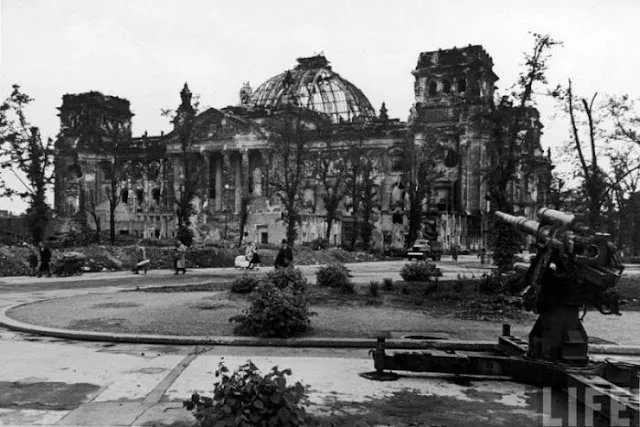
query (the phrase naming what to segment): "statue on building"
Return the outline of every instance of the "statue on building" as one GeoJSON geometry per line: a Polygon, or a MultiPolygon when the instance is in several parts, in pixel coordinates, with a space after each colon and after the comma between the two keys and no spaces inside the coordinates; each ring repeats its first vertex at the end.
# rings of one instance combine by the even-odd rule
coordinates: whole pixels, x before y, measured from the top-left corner
{"type": "Polygon", "coordinates": [[[250,106],[251,103],[252,89],[249,82],[245,82],[240,90],[239,94],[240,100],[240,106],[246,107],[250,106]]]}
{"type": "Polygon", "coordinates": [[[387,121],[389,120],[388,111],[386,107],[386,103],[384,102],[383,102],[380,109],[379,114],[379,119],[383,121],[387,121]]]}

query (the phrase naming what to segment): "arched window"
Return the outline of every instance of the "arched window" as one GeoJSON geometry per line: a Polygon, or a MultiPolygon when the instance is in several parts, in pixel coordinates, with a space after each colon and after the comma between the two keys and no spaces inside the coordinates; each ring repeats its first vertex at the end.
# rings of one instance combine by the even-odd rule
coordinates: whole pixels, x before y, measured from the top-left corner
{"type": "Polygon", "coordinates": [[[437,84],[435,81],[431,81],[429,85],[429,96],[435,96],[437,93],[437,84]]]}
{"type": "Polygon", "coordinates": [[[458,92],[461,93],[466,91],[466,79],[464,78],[459,78],[458,81],[458,92]]]}
{"type": "Polygon", "coordinates": [[[129,194],[128,189],[127,190],[126,188],[121,191],[121,199],[124,204],[127,204],[128,202],[128,198],[129,194]]]}
{"type": "Polygon", "coordinates": [[[449,94],[451,91],[451,82],[448,80],[444,80],[443,83],[443,91],[445,94],[449,94]]]}

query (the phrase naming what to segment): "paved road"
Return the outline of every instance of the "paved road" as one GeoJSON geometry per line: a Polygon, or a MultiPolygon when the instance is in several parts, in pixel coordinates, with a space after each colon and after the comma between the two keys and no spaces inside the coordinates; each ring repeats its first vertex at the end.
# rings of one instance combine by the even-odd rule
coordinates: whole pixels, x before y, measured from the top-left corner
{"type": "MultiPolygon", "coordinates": [[[[540,426],[542,421],[539,414],[540,390],[519,384],[480,380],[464,383],[446,377],[412,375],[395,382],[371,382],[360,377],[359,373],[373,370],[373,364],[366,350],[248,348],[240,347],[193,347],[90,343],[35,336],[0,329],[0,425],[169,425],[174,422],[188,423],[193,420],[181,406],[181,401],[196,391],[210,396],[218,362],[225,361],[231,369],[250,359],[264,371],[275,365],[293,370],[293,381],[299,380],[311,387],[311,411],[316,414],[338,414],[342,411],[361,410],[366,403],[408,389],[423,395],[451,399],[462,405],[475,405],[476,411],[470,414],[451,412],[447,425],[481,425],[475,419],[493,411],[494,418],[505,420],[503,425],[540,426]]],[[[232,269],[208,270],[190,270],[186,276],[175,277],[167,271],[152,271],[145,277],[124,272],[91,274],[65,279],[4,278],[0,280],[0,306],[56,296],[68,296],[97,291],[104,292],[131,287],[173,283],[199,283],[205,281],[223,281],[243,273],[232,269]]],[[[356,281],[380,280],[387,276],[399,280],[398,273],[404,262],[367,263],[350,265],[356,281]]],[[[479,275],[484,269],[472,259],[461,258],[458,264],[446,261],[440,264],[448,278],[458,274],[479,275]]],[[[302,267],[306,275],[312,277],[317,266],[302,267]]]]}

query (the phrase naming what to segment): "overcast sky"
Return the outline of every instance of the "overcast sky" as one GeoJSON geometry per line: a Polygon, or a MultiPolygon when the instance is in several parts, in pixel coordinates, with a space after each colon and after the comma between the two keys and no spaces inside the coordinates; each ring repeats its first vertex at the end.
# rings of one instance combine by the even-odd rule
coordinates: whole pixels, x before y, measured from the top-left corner
{"type": "MultiPolygon", "coordinates": [[[[28,114],[33,124],[40,127],[44,136],[55,137],[59,127],[57,112],[63,94],[95,90],[131,100],[134,135],[169,130],[168,120],[160,115],[161,108],[175,108],[179,103],[179,92],[185,80],[204,106],[220,107],[238,103],[238,91],[246,80],[255,88],[270,77],[296,65],[296,58],[323,52],[335,71],[362,89],[377,111],[384,100],[391,116],[406,120],[413,100],[413,75],[419,52],[481,43],[493,58],[500,91],[506,89],[515,82],[524,54],[533,45],[529,31],[548,33],[565,44],[554,51],[548,75],[551,83],[564,83],[571,76],[576,93],[591,97],[592,93],[640,95],[637,74],[640,66],[638,21],[640,17],[640,1],[548,0],[529,1],[501,0],[398,1],[366,0],[339,1],[259,0],[208,1],[190,0],[1,0],[0,94],[5,99],[13,83],[36,99],[28,114]]],[[[545,129],[542,146],[554,146],[567,136],[567,123],[564,118],[553,118],[555,104],[542,100],[539,104],[545,129]]],[[[0,198],[0,208],[21,212],[25,204],[0,198]]]]}

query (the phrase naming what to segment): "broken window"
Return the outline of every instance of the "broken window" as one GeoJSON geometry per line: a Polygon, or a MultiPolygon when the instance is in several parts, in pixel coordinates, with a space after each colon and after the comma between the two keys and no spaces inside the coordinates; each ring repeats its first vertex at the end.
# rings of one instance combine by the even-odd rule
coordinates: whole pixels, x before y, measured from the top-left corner
{"type": "Polygon", "coordinates": [[[437,92],[437,86],[436,82],[432,81],[429,85],[429,96],[435,96],[437,92]]]}
{"type": "Polygon", "coordinates": [[[460,92],[461,93],[466,91],[466,79],[464,78],[460,78],[458,81],[458,92],[460,92]]]}
{"type": "Polygon", "coordinates": [[[443,91],[445,94],[449,94],[451,91],[451,82],[447,80],[444,80],[443,83],[443,91]]]}

